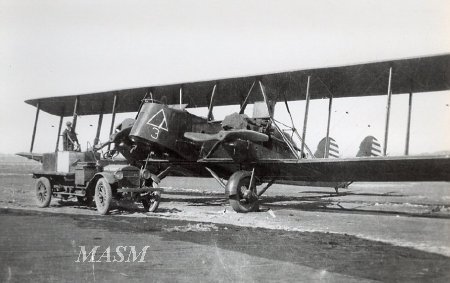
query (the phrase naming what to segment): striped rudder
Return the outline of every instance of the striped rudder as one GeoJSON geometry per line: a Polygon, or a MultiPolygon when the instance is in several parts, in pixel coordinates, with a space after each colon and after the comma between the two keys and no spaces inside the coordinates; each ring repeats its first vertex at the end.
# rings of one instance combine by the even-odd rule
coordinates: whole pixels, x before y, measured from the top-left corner
{"type": "Polygon", "coordinates": [[[381,156],[381,146],[377,139],[372,136],[368,136],[363,139],[363,140],[360,145],[359,151],[358,152],[356,156],[359,157],[370,157],[381,156]]]}
{"type": "MultiPolygon", "coordinates": [[[[329,142],[328,158],[339,158],[339,149],[338,145],[334,139],[330,137],[328,140],[329,142]]],[[[327,157],[326,152],[326,145],[327,147],[326,137],[319,142],[317,149],[314,155],[317,158],[325,158],[327,157]]]]}

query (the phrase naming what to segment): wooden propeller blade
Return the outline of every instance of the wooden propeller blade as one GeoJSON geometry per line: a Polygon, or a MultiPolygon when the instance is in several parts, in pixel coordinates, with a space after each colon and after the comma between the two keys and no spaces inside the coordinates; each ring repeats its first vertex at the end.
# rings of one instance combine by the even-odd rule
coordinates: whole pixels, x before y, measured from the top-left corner
{"type": "Polygon", "coordinates": [[[186,138],[196,142],[203,142],[216,140],[220,141],[236,139],[241,139],[248,140],[254,142],[265,142],[269,140],[268,135],[261,133],[249,130],[231,130],[229,131],[221,131],[215,134],[209,134],[193,132],[186,132],[184,135],[186,138]]]}
{"type": "Polygon", "coordinates": [[[219,133],[215,134],[210,134],[194,132],[185,132],[184,135],[184,137],[191,140],[195,142],[203,142],[215,140],[220,140],[219,133]]]}

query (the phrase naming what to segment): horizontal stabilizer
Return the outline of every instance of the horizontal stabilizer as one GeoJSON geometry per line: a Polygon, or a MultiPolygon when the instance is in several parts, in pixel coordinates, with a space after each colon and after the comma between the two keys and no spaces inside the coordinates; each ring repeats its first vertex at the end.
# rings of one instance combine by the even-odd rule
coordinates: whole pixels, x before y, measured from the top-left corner
{"type": "Polygon", "coordinates": [[[375,137],[371,136],[366,136],[363,140],[360,145],[360,147],[356,157],[372,157],[381,156],[381,147],[379,142],[375,137]]]}
{"type": "Polygon", "coordinates": [[[15,154],[32,160],[34,160],[40,162],[42,162],[43,156],[43,154],[36,153],[20,152],[15,154]]]}
{"type": "Polygon", "coordinates": [[[194,132],[187,132],[183,135],[187,138],[195,142],[202,142],[213,141],[215,140],[220,141],[236,139],[241,139],[248,140],[254,142],[265,142],[269,140],[269,137],[265,134],[249,130],[232,130],[228,131],[221,131],[215,134],[210,134],[194,132]]]}

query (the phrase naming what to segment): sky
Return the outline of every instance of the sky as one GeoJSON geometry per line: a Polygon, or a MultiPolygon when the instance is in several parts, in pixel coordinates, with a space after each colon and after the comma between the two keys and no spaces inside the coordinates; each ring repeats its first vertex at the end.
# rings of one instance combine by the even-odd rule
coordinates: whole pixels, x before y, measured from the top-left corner
{"type": "MultiPolygon", "coordinates": [[[[312,1],[213,1],[188,0],[184,1],[122,1],[0,0],[0,134],[0,152],[11,153],[29,150],[35,113],[35,108],[24,103],[25,99],[96,92],[100,91],[266,73],[359,63],[446,53],[450,53],[450,4],[446,1],[419,0],[363,1],[359,0],[339,1],[324,0],[312,1]]],[[[330,135],[338,142],[342,156],[354,156],[362,139],[368,135],[373,135],[383,142],[386,97],[334,99],[330,135]]],[[[414,94],[410,152],[416,154],[450,150],[450,136],[448,132],[450,121],[450,92],[414,94]]],[[[407,95],[393,96],[389,136],[388,155],[398,155],[403,153],[405,142],[407,107],[407,95]]],[[[306,143],[313,149],[326,133],[327,101],[314,100],[311,104],[306,143]]],[[[34,152],[52,152],[55,148],[58,118],[41,112],[34,152]]],[[[78,121],[77,131],[83,148],[94,139],[97,117],[81,117],[78,121]]],[[[301,130],[303,124],[304,102],[293,102],[291,108],[297,128],[301,130]]],[[[101,140],[107,140],[111,118],[105,115],[101,140]]],[[[281,103],[274,114],[282,121],[289,122],[281,103]]],[[[135,113],[117,115],[116,121],[135,115],[135,113]]],[[[228,112],[219,109],[216,118],[228,112]]]]}

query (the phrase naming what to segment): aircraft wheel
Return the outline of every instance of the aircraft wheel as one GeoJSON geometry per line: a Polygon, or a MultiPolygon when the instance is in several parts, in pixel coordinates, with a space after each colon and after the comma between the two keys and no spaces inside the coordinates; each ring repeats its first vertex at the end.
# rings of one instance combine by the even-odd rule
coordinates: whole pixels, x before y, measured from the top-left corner
{"type": "Polygon", "coordinates": [[[157,209],[159,205],[161,198],[161,192],[159,191],[154,191],[150,193],[143,199],[142,198],[142,203],[144,207],[145,211],[151,212],[155,212],[157,209]]]}
{"type": "Polygon", "coordinates": [[[48,207],[51,201],[52,194],[52,190],[50,182],[48,178],[44,177],[40,177],[36,182],[35,189],[37,206],[42,208],[47,207],[48,207]]]}
{"type": "Polygon", "coordinates": [[[104,215],[108,213],[112,200],[112,192],[110,184],[109,184],[105,178],[100,178],[97,182],[95,189],[95,201],[97,210],[99,214],[104,215]]]}
{"type": "MultiPolygon", "coordinates": [[[[245,213],[259,210],[258,209],[258,198],[255,185],[251,186],[250,183],[250,177],[240,174],[236,175],[239,179],[237,183],[236,194],[230,196],[229,200],[230,204],[235,211],[239,213],[245,213]]],[[[234,177],[234,174],[230,179],[234,177]]]]}

